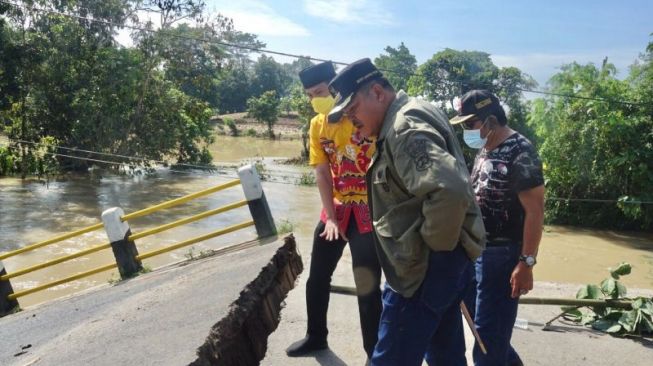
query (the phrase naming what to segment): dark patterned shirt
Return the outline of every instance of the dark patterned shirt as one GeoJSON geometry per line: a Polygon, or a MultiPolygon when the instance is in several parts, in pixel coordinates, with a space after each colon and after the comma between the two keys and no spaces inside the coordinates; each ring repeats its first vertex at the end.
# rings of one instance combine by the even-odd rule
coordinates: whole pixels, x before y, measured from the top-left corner
{"type": "Polygon", "coordinates": [[[504,238],[520,242],[523,240],[524,210],[518,198],[518,193],[544,184],[542,169],[542,164],[533,146],[530,141],[518,133],[514,133],[498,146],[490,151],[481,150],[476,157],[471,177],[476,199],[481,209],[489,241],[504,238]]]}

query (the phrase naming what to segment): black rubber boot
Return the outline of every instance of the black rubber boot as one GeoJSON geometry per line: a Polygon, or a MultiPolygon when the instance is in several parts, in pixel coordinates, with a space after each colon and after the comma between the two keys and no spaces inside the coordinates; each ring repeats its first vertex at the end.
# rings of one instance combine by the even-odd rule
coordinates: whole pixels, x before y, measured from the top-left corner
{"type": "Polygon", "coordinates": [[[294,343],[287,348],[286,352],[289,357],[298,357],[306,355],[316,351],[323,350],[328,348],[328,342],[324,339],[320,339],[312,338],[307,335],[306,337],[294,343]]]}

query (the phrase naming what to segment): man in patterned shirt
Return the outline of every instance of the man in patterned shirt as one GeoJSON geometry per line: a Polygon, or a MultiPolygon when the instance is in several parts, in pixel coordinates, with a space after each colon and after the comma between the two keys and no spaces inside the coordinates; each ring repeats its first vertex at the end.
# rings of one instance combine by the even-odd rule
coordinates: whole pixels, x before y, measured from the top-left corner
{"type": "Polygon", "coordinates": [[[476,344],[473,354],[476,365],[522,365],[521,360],[510,344],[510,340],[517,312],[519,295],[524,295],[533,288],[533,270],[543,228],[544,204],[544,183],[541,162],[531,142],[508,126],[505,112],[496,96],[485,90],[472,90],[462,97],[458,115],[449,122],[462,125],[464,142],[472,148],[480,149],[475,159],[471,177],[474,193],[481,210],[487,234],[487,248],[476,261],[476,274],[477,288],[475,300],[475,322],[478,331],[487,348],[487,355],[482,354],[476,344]]]}
{"type": "Polygon", "coordinates": [[[360,321],[365,352],[371,357],[377,338],[378,327],[382,308],[380,286],[381,268],[375,251],[372,227],[367,202],[367,192],[365,176],[370,159],[375,150],[374,140],[362,137],[348,118],[342,118],[330,124],[326,119],[335,102],[328,89],[328,82],[336,75],[332,63],[326,62],[302,70],[299,75],[306,92],[317,115],[310,122],[310,165],[314,166],[322,207],[320,221],[315,230],[309,275],[306,292],[308,327],[306,337],[287,348],[288,356],[300,356],[318,350],[327,348],[327,315],[331,278],[345,246],[349,241],[355,283],[357,290],[360,321]]]}

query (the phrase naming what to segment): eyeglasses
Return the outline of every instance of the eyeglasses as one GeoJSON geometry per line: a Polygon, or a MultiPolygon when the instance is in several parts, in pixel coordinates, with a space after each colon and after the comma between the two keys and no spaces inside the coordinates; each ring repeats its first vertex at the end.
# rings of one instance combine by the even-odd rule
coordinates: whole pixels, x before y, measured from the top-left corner
{"type": "Polygon", "coordinates": [[[360,104],[360,101],[355,99],[359,93],[355,93],[352,97],[349,104],[343,111],[346,116],[351,118],[351,117],[355,116],[355,115],[360,104]]]}
{"type": "Polygon", "coordinates": [[[462,129],[469,130],[474,129],[475,124],[481,120],[477,118],[473,118],[471,119],[466,121],[462,123],[461,122],[461,126],[464,128],[462,129]]]}

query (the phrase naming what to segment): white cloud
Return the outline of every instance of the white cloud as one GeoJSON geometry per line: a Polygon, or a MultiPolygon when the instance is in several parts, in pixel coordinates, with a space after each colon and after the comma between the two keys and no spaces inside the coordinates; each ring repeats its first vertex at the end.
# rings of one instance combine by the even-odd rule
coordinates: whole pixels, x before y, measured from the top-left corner
{"type": "Polygon", "coordinates": [[[262,1],[256,0],[232,1],[215,1],[211,3],[216,5],[217,12],[229,18],[233,19],[235,29],[241,31],[255,34],[261,36],[296,36],[300,37],[309,36],[310,32],[303,26],[283,16],[262,1]]]}
{"type": "MultiPolygon", "coordinates": [[[[310,34],[308,30],[302,26],[280,15],[262,1],[256,0],[242,0],[238,2],[227,0],[219,0],[210,2],[216,8],[215,12],[232,19],[236,30],[255,34],[259,36],[309,36],[310,34]]],[[[145,11],[136,12],[141,22],[152,21],[154,30],[160,28],[161,24],[158,14],[145,11]]],[[[130,35],[132,31],[131,29],[123,29],[118,31],[115,37],[116,41],[122,45],[128,47],[132,46],[133,42],[130,35]]],[[[193,23],[186,19],[179,23],[193,23]]]]}
{"type": "Polygon", "coordinates": [[[383,8],[382,2],[378,0],[304,0],[304,9],[310,15],[323,19],[341,23],[375,24],[382,25],[395,25],[395,20],[391,13],[383,8]]]}

